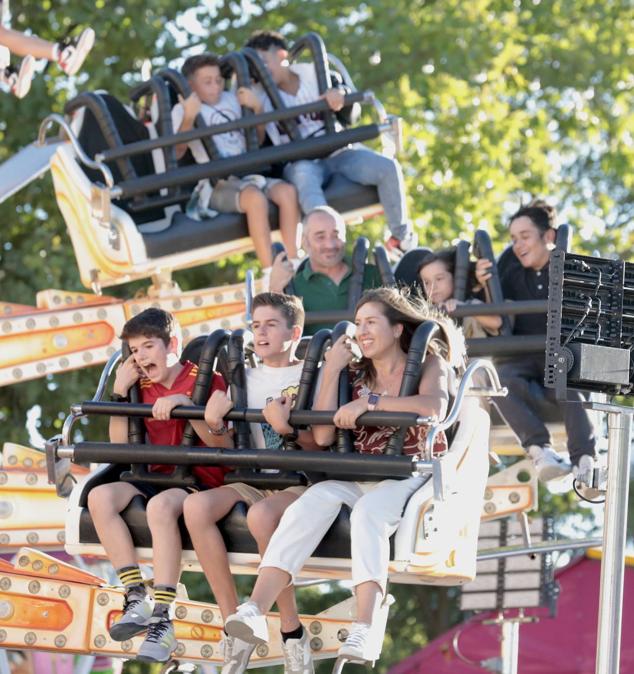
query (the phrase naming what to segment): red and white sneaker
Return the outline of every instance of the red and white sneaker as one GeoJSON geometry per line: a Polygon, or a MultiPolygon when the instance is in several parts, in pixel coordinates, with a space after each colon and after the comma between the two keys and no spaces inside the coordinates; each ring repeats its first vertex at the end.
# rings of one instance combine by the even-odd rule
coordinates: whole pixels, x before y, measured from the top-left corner
{"type": "Polygon", "coordinates": [[[28,55],[22,58],[19,71],[17,71],[9,65],[4,70],[2,78],[5,83],[9,86],[12,94],[21,99],[27,95],[30,89],[35,67],[35,57],[28,55]]]}
{"type": "Polygon", "coordinates": [[[58,60],[58,65],[66,74],[71,76],[77,73],[83,64],[86,57],[94,45],[95,41],[95,34],[94,30],[90,28],[85,28],[77,38],[73,38],[69,42],[59,43],[58,48],[59,53],[58,60]]]}

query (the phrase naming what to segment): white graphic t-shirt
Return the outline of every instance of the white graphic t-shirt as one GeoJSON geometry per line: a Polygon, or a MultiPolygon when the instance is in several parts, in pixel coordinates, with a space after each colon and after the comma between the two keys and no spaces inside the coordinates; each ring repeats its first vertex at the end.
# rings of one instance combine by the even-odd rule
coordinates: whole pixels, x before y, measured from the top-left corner
{"type": "MultiPolygon", "coordinates": [[[[247,402],[250,409],[262,409],[270,401],[283,396],[290,397],[295,401],[298,391],[303,363],[300,363],[286,367],[272,367],[264,365],[246,369],[247,402]]],[[[278,449],[282,447],[282,437],[274,431],[268,423],[249,423],[254,448],[278,449]]]]}
{"type": "MultiPolygon", "coordinates": [[[[221,95],[219,102],[213,106],[202,104],[200,112],[206,124],[211,126],[236,120],[241,118],[241,108],[235,95],[231,92],[224,91],[221,95]]],[[[214,135],[213,139],[219,152],[222,157],[229,157],[239,155],[246,151],[246,142],[242,130],[236,130],[230,132],[214,135]]],[[[210,160],[201,141],[195,140],[188,144],[191,151],[197,163],[205,163],[210,160]]],[[[172,122],[174,131],[177,132],[183,120],[184,114],[183,106],[179,103],[172,110],[172,122]]]]}
{"type": "MultiPolygon", "coordinates": [[[[320,98],[316,72],[313,64],[295,64],[290,66],[291,71],[299,77],[299,88],[296,94],[290,94],[278,89],[282,101],[286,107],[292,107],[313,102],[320,98]]],[[[301,115],[296,120],[301,137],[304,138],[321,135],[324,130],[324,112],[320,112],[307,115],[301,115]]],[[[271,122],[267,125],[266,130],[271,140],[274,145],[288,143],[289,139],[280,123],[271,122]]],[[[270,100],[267,95],[262,93],[263,112],[268,112],[274,109],[270,100]]]]}

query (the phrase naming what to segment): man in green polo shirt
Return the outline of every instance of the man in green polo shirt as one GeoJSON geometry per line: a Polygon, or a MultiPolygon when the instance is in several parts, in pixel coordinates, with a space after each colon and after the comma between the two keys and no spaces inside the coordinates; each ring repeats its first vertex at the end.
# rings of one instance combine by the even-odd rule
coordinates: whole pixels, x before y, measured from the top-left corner
{"type": "MultiPolygon", "coordinates": [[[[270,291],[282,292],[292,279],[295,293],[302,298],[305,312],[344,310],[348,307],[348,294],[352,273],[351,262],[345,255],[345,239],[346,235],[345,222],[338,212],[327,206],[321,206],[311,211],[305,216],[303,224],[302,247],[308,256],[295,274],[292,263],[281,252],[276,258],[273,265],[270,281],[270,291]]],[[[364,269],[363,288],[368,289],[382,286],[380,274],[375,266],[366,264],[364,269]]],[[[305,325],[304,335],[311,335],[323,328],[333,328],[332,322],[305,325]]]]}

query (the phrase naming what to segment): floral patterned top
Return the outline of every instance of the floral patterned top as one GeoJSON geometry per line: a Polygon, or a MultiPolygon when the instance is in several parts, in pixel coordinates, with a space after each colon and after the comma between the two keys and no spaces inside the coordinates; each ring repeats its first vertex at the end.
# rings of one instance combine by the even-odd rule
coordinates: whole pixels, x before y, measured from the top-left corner
{"type": "MultiPolygon", "coordinates": [[[[355,451],[360,453],[379,454],[383,453],[390,438],[398,428],[385,426],[377,427],[363,426],[353,429],[355,451]]],[[[424,449],[428,430],[427,426],[415,426],[408,429],[403,445],[403,455],[412,455],[421,453],[424,449]]],[[[365,384],[358,381],[353,384],[352,391],[352,400],[368,396],[371,391],[365,384]]],[[[447,440],[443,430],[436,437],[433,450],[434,454],[445,452],[448,447],[447,440]]]]}

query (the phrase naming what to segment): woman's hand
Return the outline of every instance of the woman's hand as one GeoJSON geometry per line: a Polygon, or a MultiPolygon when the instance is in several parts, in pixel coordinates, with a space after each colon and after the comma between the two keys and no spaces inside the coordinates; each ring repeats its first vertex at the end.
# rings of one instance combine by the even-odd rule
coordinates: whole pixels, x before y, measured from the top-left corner
{"type": "Polygon", "coordinates": [[[325,354],[325,358],[326,366],[330,372],[339,372],[348,366],[354,358],[352,350],[352,339],[346,335],[342,335],[331,347],[325,354]]]}
{"type": "Polygon", "coordinates": [[[137,382],[141,375],[141,371],[131,354],[127,359],[120,364],[116,372],[113,388],[113,393],[123,396],[126,396],[133,384],[137,382]]]}
{"type": "Polygon", "coordinates": [[[340,407],[334,416],[333,422],[338,428],[351,429],[356,428],[356,420],[364,413],[368,411],[368,397],[362,397],[340,407]]]}
{"type": "Polygon", "coordinates": [[[293,432],[293,428],[288,422],[292,405],[292,398],[283,395],[282,397],[269,401],[263,409],[263,415],[265,419],[279,435],[286,435],[293,432]]]}
{"type": "Polygon", "coordinates": [[[224,424],[224,417],[233,407],[233,401],[229,399],[228,394],[220,390],[215,390],[208,400],[205,408],[204,419],[210,429],[218,431],[224,424]]]}
{"type": "Polygon", "coordinates": [[[155,402],[152,409],[152,415],[154,419],[161,420],[166,420],[170,419],[171,411],[178,406],[191,406],[192,402],[190,398],[183,394],[176,394],[159,398],[155,402]]]}

